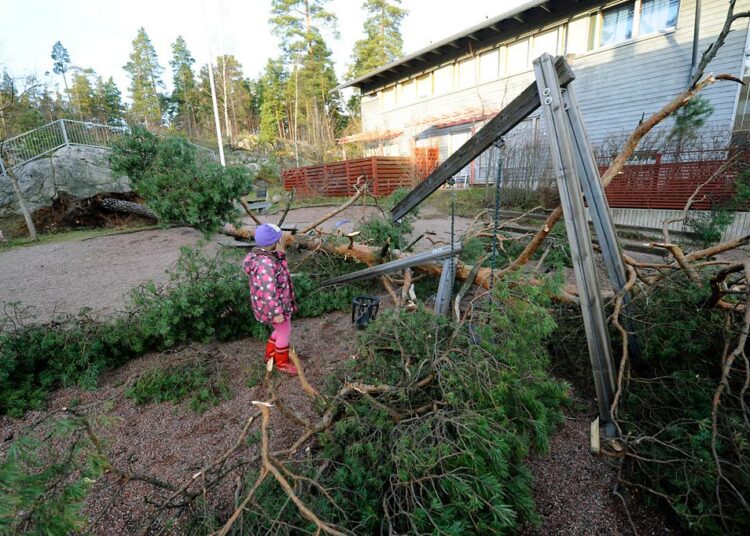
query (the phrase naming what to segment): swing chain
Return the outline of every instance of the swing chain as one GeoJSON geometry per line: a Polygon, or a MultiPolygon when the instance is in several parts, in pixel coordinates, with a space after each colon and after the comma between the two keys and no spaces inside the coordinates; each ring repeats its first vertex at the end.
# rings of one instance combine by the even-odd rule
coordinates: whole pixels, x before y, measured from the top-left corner
{"type": "Polygon", "coordinates": [[[450,232],[450,266],[449,281],[455,281],[455,268],[456,262],[455,257],[455,218],[456,196],[456,191],[455,187],[456,181],[453,176],[446,181],[451,188],[451,209],[450,232]]]}
{"type": "Polygon", "coordinates": [[[495,185],[495,196],[492,243],[491,267],[489,287],[490,293],[490,302],[492,305],[492,292],[494,288],[494,283],[498,245],[498,236],[500,213],[500,184],[502,180],[502,165],[503,167],[502,151],[505,146],[504,138],[500,137],[493,143],[493,147],[497,150],[497,171],[495,185]]]}

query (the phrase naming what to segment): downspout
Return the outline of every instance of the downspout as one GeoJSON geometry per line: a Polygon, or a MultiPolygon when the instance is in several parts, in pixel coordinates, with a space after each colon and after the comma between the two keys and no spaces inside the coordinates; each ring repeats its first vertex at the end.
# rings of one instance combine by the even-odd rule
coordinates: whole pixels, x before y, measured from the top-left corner
{"type": "Polygon", "coordinates": [[[700,27],[701,5],[701,0],[695,0],[695,11],[694,30],[692,46],[692,53],[691,64],[689,74],[689,81],[693,79],[694,71],[698,62],[698,53],[699,37],[700,27]]]}

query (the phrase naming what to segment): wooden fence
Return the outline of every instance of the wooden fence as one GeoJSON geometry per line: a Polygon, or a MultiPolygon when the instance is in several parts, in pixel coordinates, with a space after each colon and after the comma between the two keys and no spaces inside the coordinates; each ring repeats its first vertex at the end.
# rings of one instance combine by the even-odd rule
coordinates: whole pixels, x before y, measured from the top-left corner
{"type": "MultiPolygon", "coordinates": [[[[704,210],[709,209],[730,199],[734,193],[734,183],[737,173],[736,165],[721,170],[728,157],[728,151],[712,151],[690,151],[677,154],[658,153],[641,162],[635,161],[625,166],[620,174],[606,187],[606,194],[610,207],[617,208],[672,209],[682,209],[695,190],[702,184],[712,178],[701,189],[694,202],[692,209],[704,210]]],[[[609,165],[600,160],[600,172],[604,172],[609,165]]],[[[743,155],[747,162],[750,153],[743,155]]]]}
{"type": "Polygon", "coordinates": [[[371,184],[371,193],[376,196],[387,196],[400,187],[411,188],[432,171],[432,167],[426,165],[420,161],[417,166],[412,158],[404,157],[386,157],[379,156],[359,159],[341,161],[328,164],[286,169],[282,171],[283,186],[288,191],[295,189],[300,196],[344,197],[352,195],[358,177],[364,175],[371,184]]]}

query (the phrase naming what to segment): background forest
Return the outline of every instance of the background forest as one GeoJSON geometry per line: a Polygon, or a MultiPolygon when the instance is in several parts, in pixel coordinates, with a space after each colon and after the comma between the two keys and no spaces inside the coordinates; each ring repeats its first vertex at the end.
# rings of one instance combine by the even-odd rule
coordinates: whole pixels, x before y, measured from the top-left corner
{"type": "MultiPolygon", "coordinates": [[[[213,70],[222,133],[230,146],[276,154],[281,158],[294,156],[300,163],[320,162],[335,154],[335,140],[349,131],[357,131],[358,102],[355,95],[347,101],[336,88],[339,84],[326,36],[337,38],[337,16],[326,8],[329,0],[272,0],[269,22],[273,32],[280,40],[282,53],[279,57],[269,58],[264,70],[256,77],[249,76],[234,54],[220,54],[209,64],[197,65],[187,42],[180,34],[172,41],[170,58],[159,58],[145,28],[141,27],[133,40],[129,58],[122,58],[130,82],[127,88],[118,87],[112,77],[106,79],[90,68],[77,64],[74,51],[69,51],[61,41],[51,44],[50,73],[58,82],[50,86],[36,77],[10,72],[1,63],[0,102],[13,102],[14,106],[0,107],[0,138],[7,138],[61,118],[115,125],[142,125],[153,131],[181,134],[204,144],[215,144],[215,131],[208,69],[213,70]],[[171,91],[167,91],[166,79],[171,81],[171,91]]],[[[368,14],[364,24],[365,37],[355,44],[345,78],[355,77],[389,62],[403,54],[400,24],[407,12],[400,5],[400,0],[364,0],[361,7],[368,14]]]]}

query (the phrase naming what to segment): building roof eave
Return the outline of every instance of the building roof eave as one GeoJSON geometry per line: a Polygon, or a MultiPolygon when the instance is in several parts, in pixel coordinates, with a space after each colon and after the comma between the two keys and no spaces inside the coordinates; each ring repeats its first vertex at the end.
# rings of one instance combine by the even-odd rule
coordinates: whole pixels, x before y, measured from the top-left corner
{"type": "Polygon", "coordinates": [[[457,41],[464,39],[475,39],[475,34],[482,30],[491,29],[500,34],[499,24],[503,21],[514,18],[531,9],[547,4],[550,0],[530,0],[512,10],[503,13],[493,18],[484,21],[463,31],[421,49],[411,54],[402,57],[382,67],[339,85],[335,90],[340,90],[348,87],[361,86],[365,82],[377,76],[382,75],[389,71],[397,71],[399,67],[411,61],[418,60],[425,61],[425,56],[437,52],[441,48],[449,46],[461,48],[457,41]]]}

